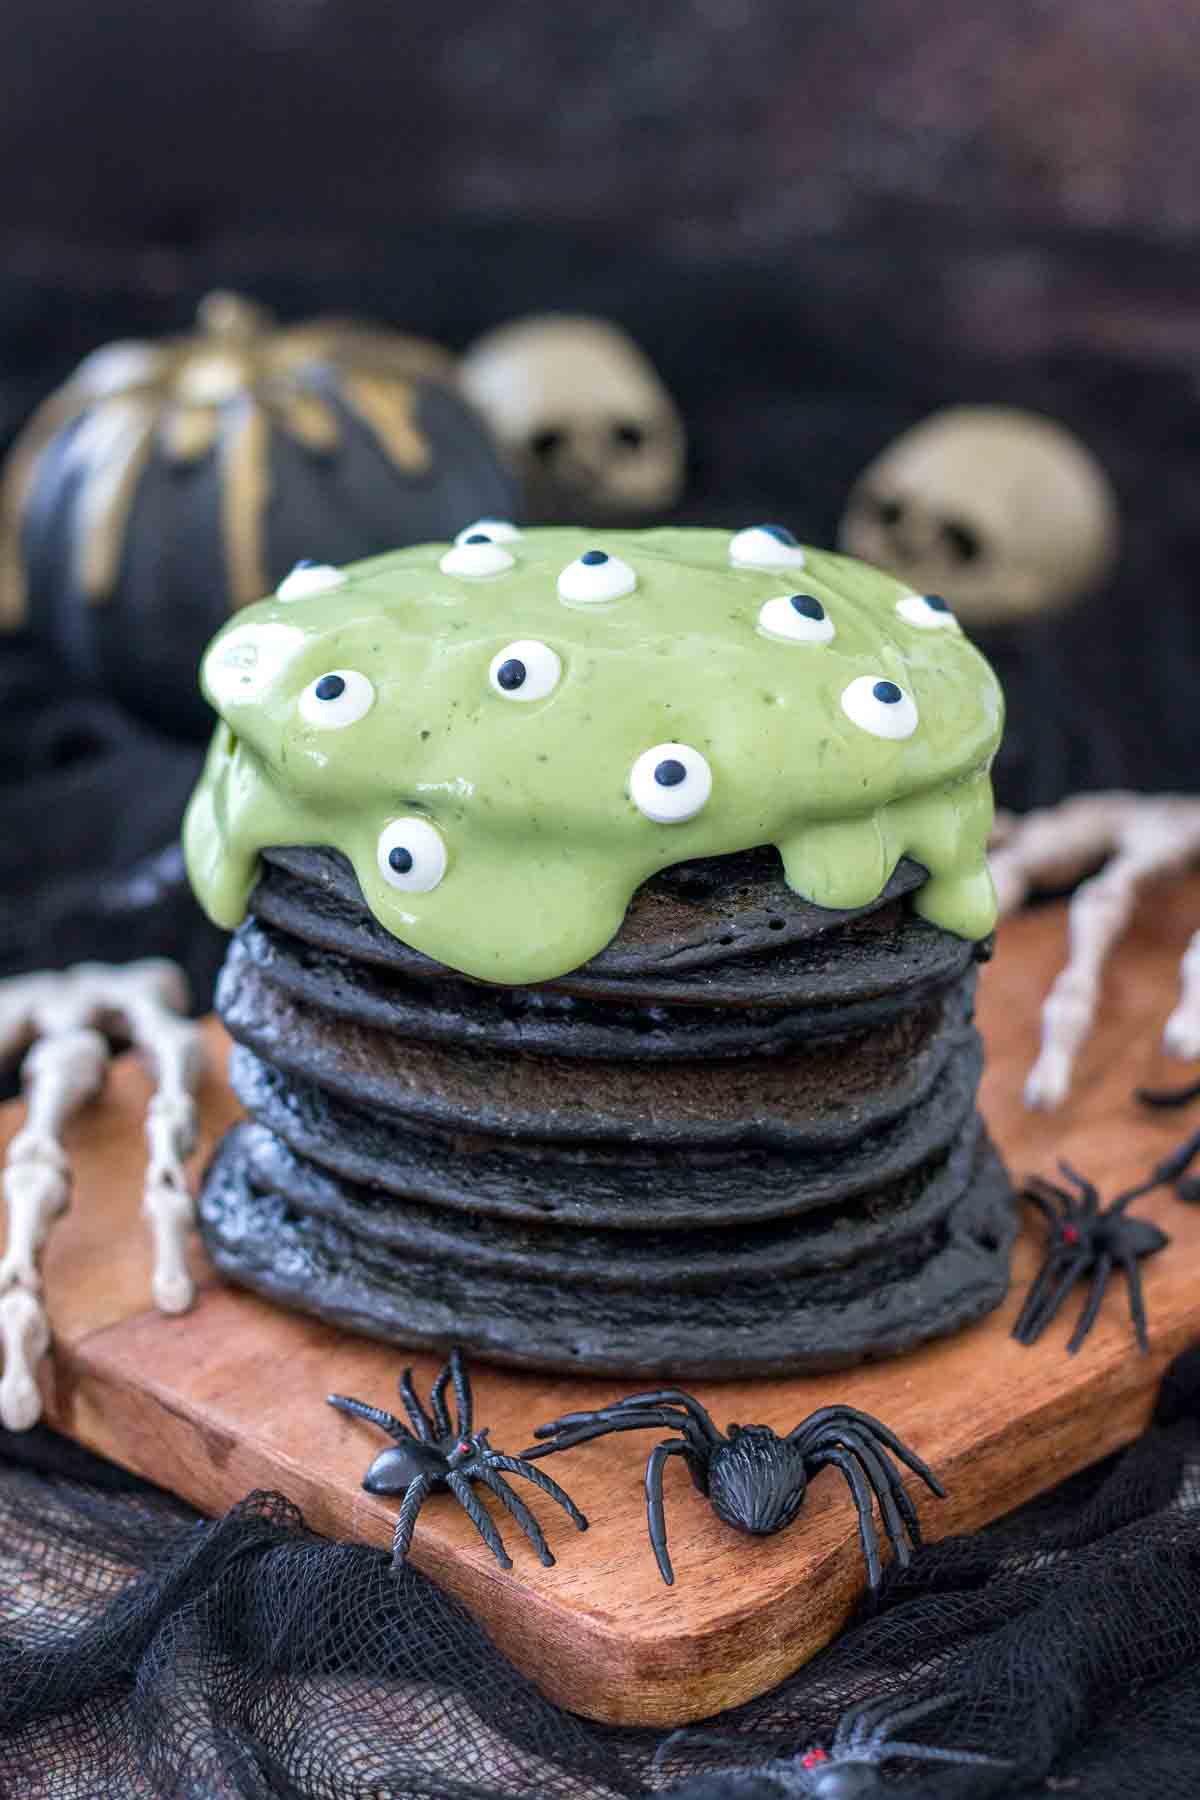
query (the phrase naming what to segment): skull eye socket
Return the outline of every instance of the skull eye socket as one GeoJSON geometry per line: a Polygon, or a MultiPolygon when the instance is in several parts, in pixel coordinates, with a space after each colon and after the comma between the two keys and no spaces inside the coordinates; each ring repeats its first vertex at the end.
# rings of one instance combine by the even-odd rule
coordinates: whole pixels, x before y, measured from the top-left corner
{"type": "Polygon", "coordinates": [[[891,679],[878,675],[866,675],[853,680],[841,695],[841,705],[848,718],[863,730],[876,737],[895,740],[907,739],[916,731],[919,722],[917,708],[912,696],[891,679]]]}
{"type": "Polygon", "coordinates": [[[560,428],[545,428],[533,434],[529,441],[530,448],[535,457],[542,461],[548,461],[562,448],[566,440],[566,432],[560,428]]]}
{"type": "Polygon", "coordinates": [[[978,533],[968,525],[956,520],[947,520],[941,525],[940,532],[941,539],[953,558],[961,564],[977,561],[982,553],[982,544],[978,533]]]}
{"type": "Polygon", "coordinates": [[[904,515],[904,506],[898,499],[884,497],[877,499],[874,503],[874,510],[879,523],[887,527],[893,527],[899,524],[904,515]]]}
{"type": "Polygon", "coordinates": [[[400,891],[422,893],[434,890],[443,878],[447,865],[447,854],[441,835],[428,820],[418,817],[409,817],[391,821],[380,834],[377,846],[377,866],[384,881],[400,891]]]}
{"type": "Polygon", "coordinates": [[[612,437],[614,442],[620,449],[632,452],[641,449],[645,441],[645,432],[641,426],[631,421],[623,421],[615,424],[612,429],[612,437]]]}

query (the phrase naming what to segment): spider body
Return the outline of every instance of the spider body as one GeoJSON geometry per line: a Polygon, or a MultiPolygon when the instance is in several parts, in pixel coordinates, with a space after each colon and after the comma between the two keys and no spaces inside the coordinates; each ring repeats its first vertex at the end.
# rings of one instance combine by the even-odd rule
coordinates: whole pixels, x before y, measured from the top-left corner
{"type": "Polygon", "coordinates": [[[428,1414],[414,1391],[411,1368],[404,1371],[399,1387],[409,1426],[389,1413],[347,1396],[328,1395],[329,1405],[374,1424],[395,1440],[371,1462],[362,1484],[365,1490],[380,1496],[404,1495],[393,1539],[393,1566],[399,1566],[407,1558],[419,1509],[433,1492],[448,1491],[454,1495],[502,1568],[513,1567],[498,1531],[471,1488],[477,1482],[496,1496],[526,1536],[545,1567],[555,1563],[539,1523],[503,1475],[520,1475],[562,1506],[580,1531],[587,1528],[587,1521],[562,1488],[539,1470],[491,1447],[487,1428],[473,1430],[473,1395],[461,1354],[456,1348],[434,1382],[428,1414]],[[446,1402],[446,1390],[453,1383],[457,1416],[452,1424],[446,1402]]]}
{"type": "MultiPolygon", "coordinates": [[[[828,1748],[817,1746],[795,1755],[727,1772],[717,1778],[713,1792],[733,1791],[742,1786],[760,1792],[762,1782],[773,1783],[781,1794],[806,1796],[813,1800],[851,1800],[888,1791],[878,1770],[884,1762],[901,1759],[923,1762],[1008,1768],[1012,1763],[975,1752],[953,1750],[900,1739],[893,1735],[899,1727],[914,1724],[951,1704],[960,1696],[950,1693],[897,1709],[894,1699],[874,1700],[853,1708],[841,1717],[828,1748]]],[[[684,1730],[667,1737],[655,1757],[660,1770],[675,1743],[697,1746],[706,1743],[728,1748],[729,1738],[684,1730]]],[[[705,1778],[676,1790],[681,1800],[702,1800],[705,1778]]]]}
{"type": "Polygon", "coordinates": [[[879,1537],[872,1506],[877,1502],[886,1535],[900,1564],[910,1561],[909,1544],[920,1545],[918,1518],[889,1452],[919,1476],[938,1497],[945,1492],[930,1470],[881,1422],[850,1407],[834,1406],[820,1409],[783,1437],[766,1425],[730,1425],[725,1433],[718,1431],[706,1409],[692,1396],[674,1388],[636,1394],[597,1411],[572,1413],[536,1429],[536,1438],[549,1440],[524,1452],[527,1459],[554,1453],[613,1432],[667,1427],[680,1433],[651,1449],[645,1475],[649,1535],[663,1581],[670,1586],[675,1578],[667,1547],[663,1492],[664,1469],[671,1456],[683,1456],[694,1483],[724,1523],[750,1535],[772,1535],[792,1523],[801,1509],[812,1477],[825,1466],[839,1469],[850,1487],[856,1507],[861,1545],[871,1588],[882,1580],[879,1537]]]}
{"type": "Polygon", "coordinates": [[[799,1513],[807,1492],[808,1472],[802,1447],[790,1438],[780,1438],[770,1427],[729,1425],[727,1441],[710,1459],[704,1480],[696,1483],[707,1495],[718,1517],[728,1524],[751,1535],[770,1535],[790,1525],[799,1513]]]}
{"type": "Polygon", "coordinates": [[[1011,1334],[1026,1346],[1038,1340],[1060,1310],[1079,1277],[1091,1273],[1092,1281],[1082,1313],[1067,1346],[1068,1354],[1076,1354],[1094,1323],[1114,1268],[1124,1271],[1129,1291],[1130,1309],[1138,1344],[1144,1353],[1149,1347],[1139,1261],[1167,1246],[1169,1237],[1151,1222],[1129,1217],[1125,1210],[1132,1201],[1167,1179],[1163,1165],[1144,1183],[1117,1196],[1107,1208],[1101,1208],[1097,1187],[1064,1162],[1060,1162],[1061,1171],[1076,1193],[1038,1176],[1031,1177],[1022,1192],[1045,1217],[1049,1228],[1045,1260],[1026,1297],[1011,1334]]]}

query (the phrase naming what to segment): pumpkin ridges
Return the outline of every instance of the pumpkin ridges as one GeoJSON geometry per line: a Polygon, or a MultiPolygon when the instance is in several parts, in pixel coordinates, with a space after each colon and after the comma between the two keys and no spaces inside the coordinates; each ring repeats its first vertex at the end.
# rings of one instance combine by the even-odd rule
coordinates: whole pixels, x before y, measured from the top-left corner
{"type": "Polygon", "coordinates": [[[412,473],[425,472],[431,465],[430,447],[415,420],[415,392],[410,384],[355,374],[344,376],[343,387],[346,402],[352,412],[365,423],[395,465],[412,473]]]}
{"type": "Polygon", "coordinates": [[[152,402],[115,398],[103,409],[86,415],[72,447],[72,458],[82,465],[83,477],[72,521],[72,554],[78,586],[90,605],[102,603],[111,597],[119,573],[126,526],[136,490],[154,441],[155,417],[152,402]]]}
{"type": "Polygon", "coordinates": [[[235,609],[260,599],[268,589],[263,542],[263,520],[270,492],[269,451],[269,420],[266,412],[249,393],[225,409],[219,442],[221,513],[230,593],[235,609]]]}

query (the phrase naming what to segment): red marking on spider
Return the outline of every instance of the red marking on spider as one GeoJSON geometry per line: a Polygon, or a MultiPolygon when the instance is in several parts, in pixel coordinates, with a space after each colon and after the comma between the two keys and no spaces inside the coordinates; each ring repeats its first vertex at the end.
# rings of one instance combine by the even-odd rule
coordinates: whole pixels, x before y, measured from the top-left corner
{"type": "Polygon", "coordinates": [[[811,1750],[801,1758],[802,1768],[811,1769],[829,1760],[827,1751],[819,1747],[811,1750]]]}
{"type": "Polygon", "coordinates": [[[455,1447],[457,1453],[464,1454],[471,1450],[472,1446],[470,1439],[463,1439],[455,1447]]]}
{"type": "Polygon", "coordinates": [[[1063,1241],[1069,1245],[1073,1246],[1079,1244],[1079,1232],[1075,1227],[1068,1225],[1062,1226],[1062,1233],[1063,1241]]]}

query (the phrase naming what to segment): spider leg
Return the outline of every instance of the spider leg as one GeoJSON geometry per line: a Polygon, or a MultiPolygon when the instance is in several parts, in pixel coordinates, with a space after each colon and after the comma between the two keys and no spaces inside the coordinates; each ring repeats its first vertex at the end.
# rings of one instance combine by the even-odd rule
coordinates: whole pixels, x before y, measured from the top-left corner
{"type": "Polygon", "coordinates": [[[917,1548],[921,1544],[920,1526],[915,1509],[903,1487],[898,1474],[867,1439],[852,1429],[844,1429],[837,1434],[843,1447],[857,1456],[875,1493],[888,1538],[899,1561],[905,1567],[911,1559],[909,1541],[917,1548]]]}
{"type": "Polygon", "coordinates": [[[1011,1759],[994,1758],[982,1753],[952,1750],[931,1746],[889,1740],[877,1747],[875,1754],[880,1761],[895,1758],[906,1757],[917,1760],[1007,1768],[1013,1767],[1011,1759]]]}
{"type": "Polygon", "coordinates": [[[1097,1260],[1087,1300],[1076,1327],[1067,1345],[1067,1353],[1073,1355],[1078,1351],[1096,1319],[1114,1266],[1112,1255],[1102,1254],[1097,1260]]]}
{"type": "Polygon", "coordinates": [[[674,1574],[668,1550],[663,1497],[663,1472],[668,1456],[686,1453],[687,1447],[681,1440],[665,1440],[651,1451],[645,1472],[648,1530],[661,1578],[666,1585],[674,1585],[674,1574]]]}
{"type": "MultiPolygon", "coordinates": [[[[1020,1341],[1030,1341],[1030,1336],[1034,1334],[1037,1320],[1046,1295],[1063,1266],[1063,1260],[1058,1252],[1049,1251],[1031,1284],[1012,1330],[1012,1336],[1020,1341]]],[[[1066,1260],[1072,1262],[1076,1258],[1072,1257],[1066,1260]]]]}
{"type": "Polygon", "coordinates": [[[436,1441],[436,1432],[432,1421],[425,1412],[414,1390],[411,1368],[406,1368],[400,1380],[399,1387],[401,1398],[416,1435],[421,1441],[428,1443],[436,1441]]]}
{"type": "Polygon", "coordinates": [[[539,1523],[532,1513],[507,1482],[483,1462],[464,1465],[468,1473],[488,1488],[501,1502],[530,1541],[542,1565],[546,1567],[554,1566],[555,1561],[539,1523]]]}
{"type": "Polygon", "coordinates": [[[873,1515],[872,1492],[856,1460],[844,1451],[833,1445],[817,1450],[811,1459],[815,1470],[825,1466],[832,1466],[841,1472],[850,1486],[856,1507],[861,1548],[867,1569],[868,1584],[872,1591],[878,1589],[882,1578],[879,1538],[873,1515]]]}
{"type": "Polygon", "coordinates": [[[1144,1355],[1149,1353],[1148,1333],[1140,1270],[1136,1256],[1125,1254],[1119,1260],[1126,1276],[1128,1286],[1130,1310],[1139,1348],[1144,1355]]]}
{"type": "Polygon", "coordinates": [[[455,1394],[458,1422],[458,1433],[461,1439],[470,1436],[473,1425],[473,1399],[470,1380],[465,1367],[461,1351],[456,1346],[451,1352],[449,1366],[455,1394]]]}
{"type": "Polygon", "coordinates": [[[939,1498],[945,1497],[945,1490],[929,1466],[880,1420],[856,1408],[845,1406],[833,1406],[819,1409],[788,1434],[788,1441],[794,1441],[816,1428],[822,1428],[830,1423],[849,1422],[852,1427],[869,1435],[887,1448],[939,1498]]]}
{"type": "Polygon", "coordinates": [[[332,1394],[327,1396],[327,1403],[343,1412],[363,1419],[374,1424],[399,1441],[412,1440],[412,1432],[393,1415],[383,1410],[346,1396],[332,1394]]]}
{"type": "Polygon", "coordinates": [[[1082,1211],[1091,1218],[1098,1214],[1100,1202],[1098,1190],[1092,1182],[1078,1172],[1064,1159],[1059,1158],[1059,1167],[1064,1175],[1078,1190],[1078,1203],[1082,1211]]]}
{"type": "MultiPolygon", "coordinates": [[[[430,1406],[434,1430],[439,1438],[448,1438],[451,1433],[451,1424],[444,1396],[451,1377],[450,1366],[448,1362],[439,1373],[432,1387],[430,1398],[430,1406]]],[[[466,1434],[460,1427],[457,1436],[462,1439],[466,1434]]]]}
{"type": "Polygon", "coordinates": [[[588,1521],[586,1517],[560,1485],[538,1468],[528,1465],[525,1459],[512,1457],[489,1449],[487,1466],[520,1476],[529,1481],[542,1492],[562,1506],[580,1531],[588,1529],[588,1521]]]}
{"type": "Polygon", "coordinates": [[[554,1440],[535,1445],[522,1452],[523,1459],[528,1460],[566,1449],[600,1436],[615,1432],[667,1426],[680,1429],[679,1422],[665,1411],[648,1411],[627,1417],[596,1414],[575,1415],[576,1421],[557,1421],[535,1428],[535,1437],[554,1440]]]}
{"type": "Polygon", "coordinates": [[[513,1566],[494,1523],[473,1493],[468,1481],[458,1471],[451,1471],[446,1477],[447,1485],[463,1507],[471,1521],[502,1568],[508,1570],[513,1566]]]}
{"type": "Polygon", "coordinates": [[[721,1434],[715,1426],[710,1414],[694,1396],[677,1389],[661,1389],[630,1396],[619,1404],[635,1407],[669,1404],[683,1408],[709,1444],[718,1444],[721,1440],[721,1434]]]}
{"type": "Polygon", "coordinates": [[[1038,1175],[1029,1175],[1021,1191],[1022,1197],[1031,1201],[1053,1225],[1057,1226],[1061,1221],[1062,1214],[1072,1206],[1073,1198],[1066,1190],[1038,1175]]]}
{"type": "Polygon", "coordinates": [[[1075,1283],[1087,1269],[1089,1258],[1085,1255],[1076,1254],[1058,1263],[1062,1273],[1042,1300],[1035,1316],[1025,1320],[1019,1341],[1027,1345],[1037,1340],[1054,1320],[1075,1283]]]}
{"type": "Polygon", "coordinates": [[[401,1565],[407,1557],[411,1545],[417,1514],[422,1504],[432,1490],[433,1483],[428,1476],[419,1475],[407,1487],[396,1524],[393,1540],[392,1553],[393,1568],[401,1565]]]}

